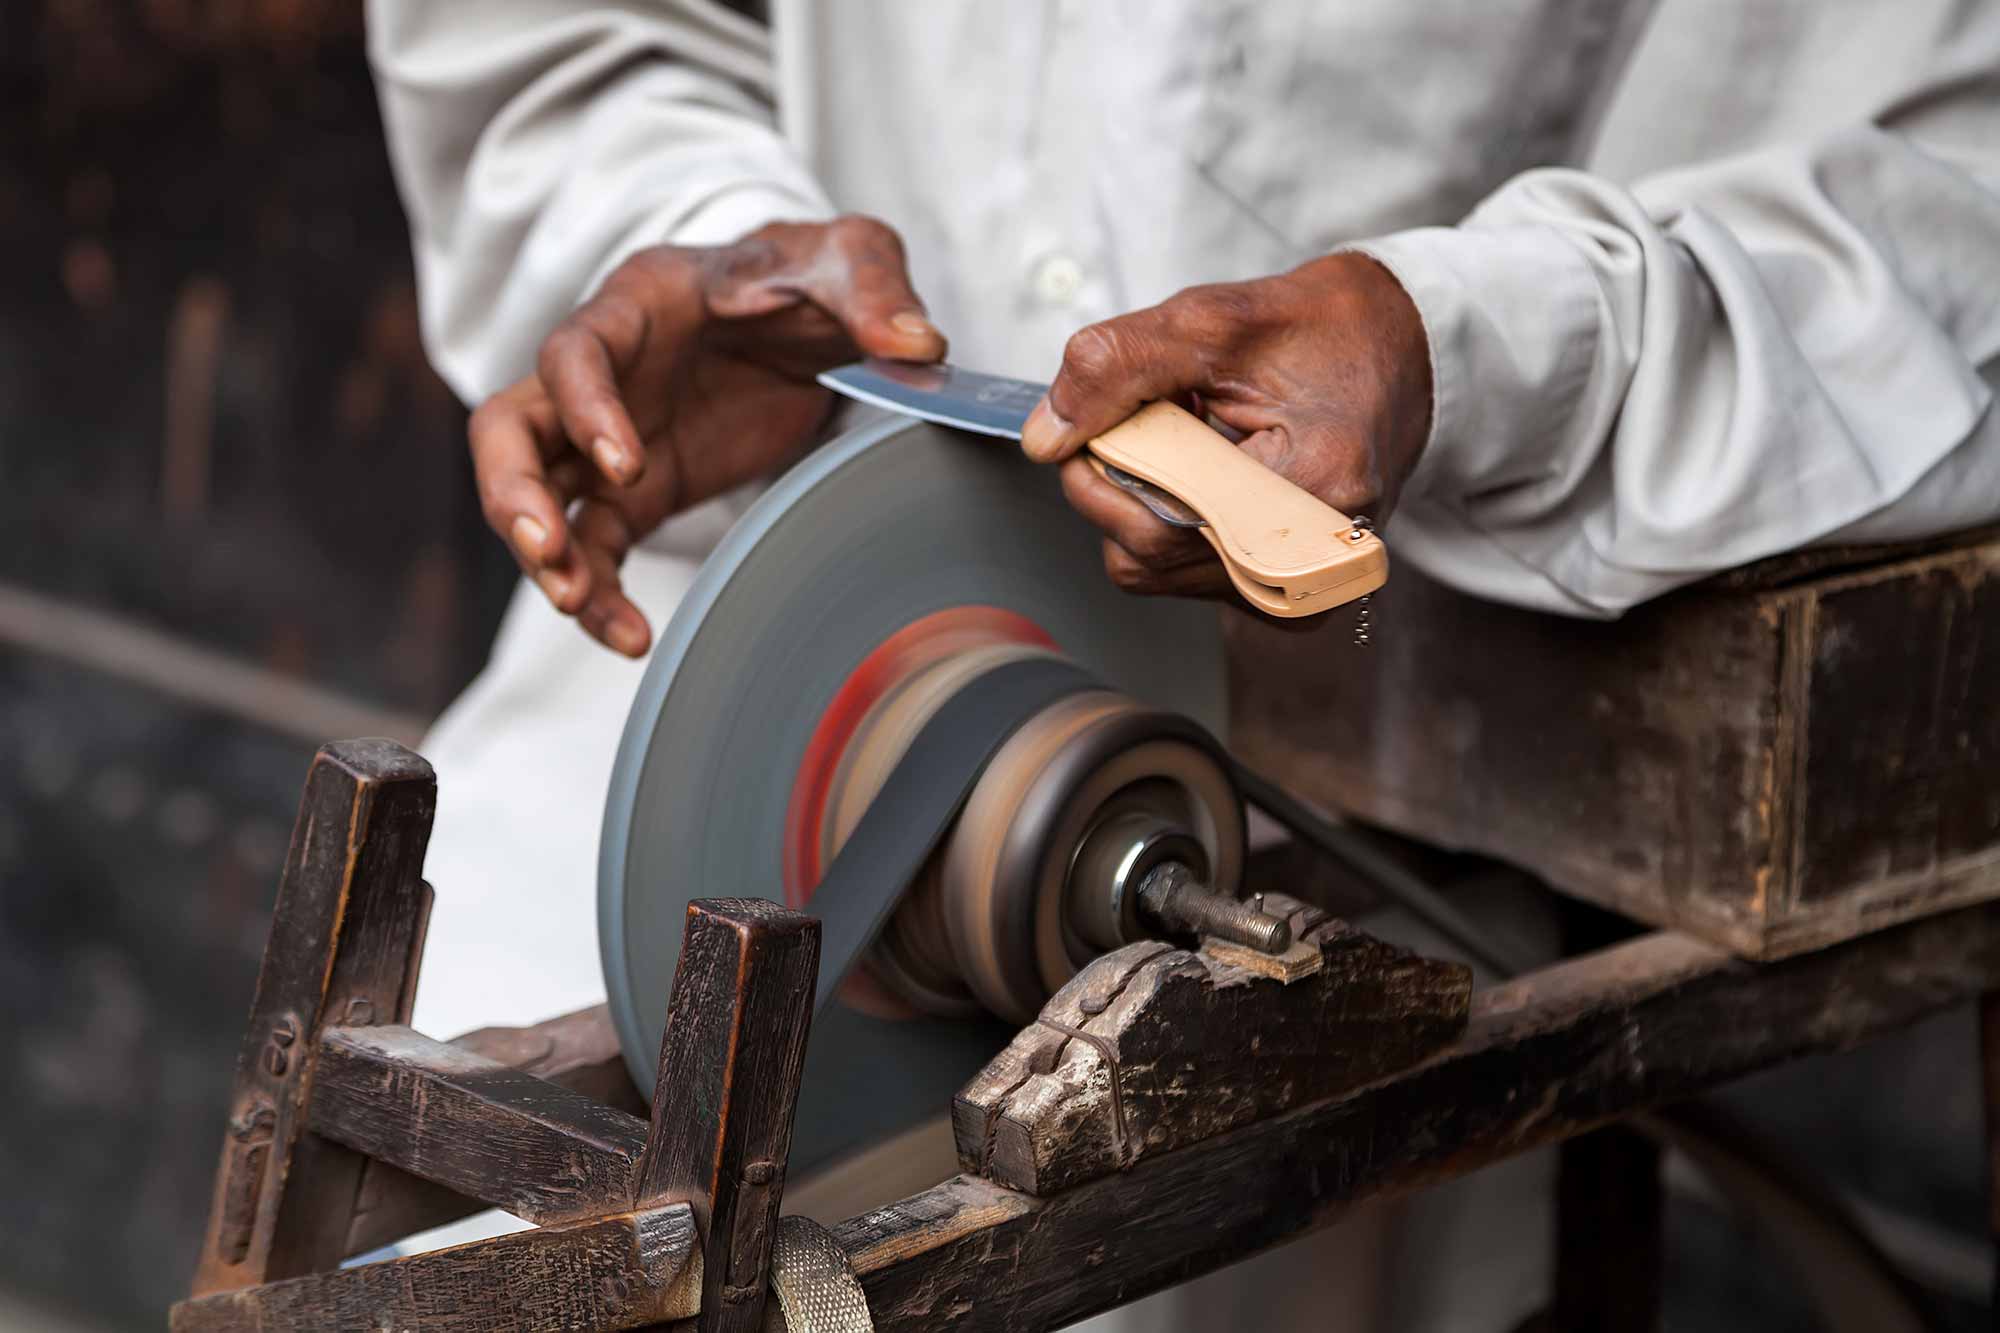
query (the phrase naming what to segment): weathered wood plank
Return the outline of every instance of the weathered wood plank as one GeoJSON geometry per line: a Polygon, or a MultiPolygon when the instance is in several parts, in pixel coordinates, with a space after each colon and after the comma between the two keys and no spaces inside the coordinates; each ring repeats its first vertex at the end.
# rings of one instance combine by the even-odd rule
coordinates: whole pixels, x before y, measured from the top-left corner
{"type": "Polygon", "coordinates": [[[364,1029],[335,1028],[323,1032],[310,1109],[312,1129],[330,1139],[491,1206],[542,1224],[622,1211],[633,1198],[636,1167],[646,1141],[646,1122],[556,1084],[396,1025],[364,1029]]]}
{"type": "Polygon", "coordinates": [[[318,1033],[327,1026],[404,1021],[414,996],[417,951],[431,898],[420,874],[435,803],[435,778],[427,761],[392,741],[364,740],[332,743],[317,754],[307,777],[236,1075],[230,1118],[193,1291],[200,1295],[331,1267],[342,1258],[364,1162],[358,1155],[307,1132],[306,1106],[318,1033]]]}
{"type": "MultiPolygon", "coordinates": [[[[539,1077],[639,1118],[648,1115],[648,1105],[628,1076],[606,1006],[598,1005],[528,1027],[487,1027],[454,1039],[450,1045],[539,1077]]],[[[486,1205],[382,1161],[370,1160],[366,1166],[345,1248],[347,1256],[366,1254],[412,1234],[453,1221],[481,1209],[486,1205]]]]}
{"type": "Polygon", "coordinates": [[[606,1005],[598,1004],[527,1027],[485,1027],[454,1038],[451,1045],[551,1081],[610,1106],[643,1118],[649,1113],[649,1101],[631,1079],[606,1005]]]}
{"type": "Polygon", "coordinates": [[[1804,683],[1795,781],[1804,798],[1798,809],[1789,897],[1777,906],[1782,918],[1880,912],[1883,897],[1898,882],[1917,892],[1939,876],[1987,863],[1987,882],[2000,886],[2000,803],[1992,778],[2000,750],[2000,582],[2000,543],[1850,575],[1813,586],[1805,638],[1812,656],[1804,683]]]}
{"type": "Polygon", "coordinates": [[[1531,869],[1557,887],[1658,925],[1687,930],[1747,956],[1778,957],[2000,893],[2000,808],[1989,781],[2000,739],[2000,536],[1991,528],[1900,548],[1817,554],[1681,591],[1607,623],[1577,621],[1479,601],[1404,569],[1375,597],[1379,632],[1369,653],[1327,653],[1324,640],[1231,618],[1232,738],[1244,760],[1300,795],[1419,840],[1490,854],[1531,869]]]}
{"type": "Polygon", "coordinates": [[[1232,743],[1245,762],[1299,796],[1439,846],[1483,852],[1530,868],[1555,885],[1657,924],[1673,924],[1745,952],[1757,947],[1762,913],[1744,881],[1779,855],[1769,756],[1778,742],[1777,687],[1785,645],[1781,626],[1743,609],[1743,600],[1690,593],[1646,606],[1611,624],[1563,619],[1465,597],[1404,567],[1374,599],[1380,629],[1366,653],[1329,653],[1317,635],[1293,635],[1230,617],[1232,743]]]}
{"type": "Polygon", "coordinates": [[[1718,575],[1702,586],[1716,590],[1777,590],[1806,581],[1888,566],[1893,563],[2000,541],[2000,525],[1987,525],[1925,537],[1907,542],[1812,547],[1786,552],[1718,575]]]}
{"type": "Polygon", "coordinates": [[[706,1333],[744,1333],[759,1328],[766,1300],[769,1256],[779,1212],[799,1081],[802,1073],[818,964],[820,922],[762,899],[707,899],[691,902],[664,1030],[650,1131],[640,1168],[636,1199],[649,1205],[680,1198],[692,1205],[704,1256],[700,1328],[706,1333]]]}
{"type": "Polygon", "coordinates": [[[630,1329],[693,1315],[698,1307],[701,1259],[690,1208],[679,1204],[499,1237],[439,1251],[192,1299],[175,1306],[170,1320],[174,1333],[274,1333],[278,1330],[450,1328],[455,1333],[500,1333],[504,1330],[630,1329]]]}
{"type": "Polygon", "coordinates": [[[962,1090],[954,1105],[954,1128],[964,1169],[1042,1197],[1410,1066],[1447,1043],[1466,1026],[1472,974],[1464,965],[1419,958],[1300,903],[1272,896],[1264,906],[1291,919],[1297,939],[1318,952],[1320,969],[1289,983],[1209,953],[1139,943],[1097,959],[1048,1001],[1039,1017],[962,1090]]]}
{"type": "Polygon", "coordinates": [[[1775,964],[1748,965],[1684,935],[1653,935],[1475,995],[1471,1024],[1459,1040],[1414,1069],[1339,1098],[1313,1103],[1043,1199],[965,1176],[835,1228],[862,1281],[879,1331],[1046,1329],[1179,1282],[1338,1219],[1356,1201],[1420,1187],[1801,1055],[1851,1045],[1985,992],[2000,982],[2000,904],[1981,904],[1775,964]]]}

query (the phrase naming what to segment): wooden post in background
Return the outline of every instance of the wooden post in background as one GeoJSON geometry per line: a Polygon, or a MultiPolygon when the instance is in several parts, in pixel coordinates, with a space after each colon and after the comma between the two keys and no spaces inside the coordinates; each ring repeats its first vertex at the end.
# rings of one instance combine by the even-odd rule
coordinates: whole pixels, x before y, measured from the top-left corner
{"type": "Polygon", "coordinates": [[[391,740],[357,740],[329,744],[314,757],[296,820],[236,1075],[206,1236],[192,1288],[197,1296],[333,1268],[341,1261],[365,1163],[360,1155],[308,1132],[306,1114],[319,1033],[325,1027],[408,1022],[431,896],[420,874],[435,806],[435,777],[426,760],[391,740]]]}
{"type": "Polygon", "coordinates": [[[690,904],[663,1037],[648,1140],[640,1166],[636,1204],[647,1207],[683,1199],[693,1206],[704,1262],[699,1326],[703,1333],[750,1333],[762,1324],[770,1251],[779,1214],[797,1092],[803,1069],[818,963],[820,922],[762,899],[704,899],[690,904]]]}
{"type": "Polygon", "coordinates": [[[1989,1239],[1993,1245],[1993,1277],[1989,1291],[1994,1327],[2000,1330],[2000,990],[1986,992],[1979,1000],[1980,1062],[1983,1105],[1989,1239]]]}
{"type": "MultiPolygon", "coordinates": [[[[1555,1265],[1549,1328],[1558,1331],[1591,1329],[1593,1333],[1654,1333],[1660,1326],[1663,1301],[1665,1200],[1662,1179],[1663,1154],[1658,1144],[1630,1127],[1612,1125],[1565,1141],[1558,1150],[1555,1265]]],[[[1558,898],[1564,953],[1572,956],[1599,951],[1634,937],[1640,930],[1632,922],[1586,902],[1558,898]]]]}
{"type": "Polygon", "coordinates": [[[1659,1146],[1633,1129],[1613,1125],[1567,1141],[1558,1150],[1556,1267],[1550,1329],[1557,1330],[1593,1330],[1597,1333],[1651,1333],[1659,1327],[1663,1296],[1664,1202],[1661,1175],[1662,1155],[1659,1146]]]}

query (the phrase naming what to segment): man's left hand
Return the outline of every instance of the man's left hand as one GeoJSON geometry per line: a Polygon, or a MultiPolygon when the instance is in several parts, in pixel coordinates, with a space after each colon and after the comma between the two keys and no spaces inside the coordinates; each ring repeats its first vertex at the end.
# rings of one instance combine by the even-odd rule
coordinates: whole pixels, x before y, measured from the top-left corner
{"type": "Polygon", "coordinates": [[[1023,429],[1023,449],[1038,462],[1062,462],[1062,484],[1071,505],[1105,533],[1104,563],[1113,581],[1131,593],[1228,596],[1231,584],[1213,550],[1198,532],[1164,524],[1129,493],[1102,478],[1080,454],[1082,446],[1154,399],[1194,400],[1193,408],[1240,436],[1239,446],[1274,471],[1350,516],[1364,514],[1384,523],[1429,436],[1432,388],[1427,336],[1415,306],[1394,277],[1372,259],[1352,252],[1320,258],[1280,276],[1187,289],[1159,305],[1084,328],[1068,341],[1059,375],[1023,429]]]}

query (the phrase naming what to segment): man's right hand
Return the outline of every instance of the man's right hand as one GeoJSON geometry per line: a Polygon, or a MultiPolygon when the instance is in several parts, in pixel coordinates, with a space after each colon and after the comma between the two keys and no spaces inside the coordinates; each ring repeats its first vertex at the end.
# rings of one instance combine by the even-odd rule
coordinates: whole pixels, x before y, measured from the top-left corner
{"type": "Polygon", "coordinates": [[[618,569],[633,544],[675,513],[776,468],[805,444],[828,412],[830,395],[811,378],[820,370],[866,355],[934,362],[947,348],[911,288],[900,238],[885,224],[859,216],[829,222],[769,225],[726,247],[661,246],[640,251],[618,267],[594,296],[545,338],[535,373],[491,397],[472,414],[469,436],[485,517],[551,602],[601,642],[628,656],[643,656],[652,636],[643,614],[622,592],[618,569]]]}

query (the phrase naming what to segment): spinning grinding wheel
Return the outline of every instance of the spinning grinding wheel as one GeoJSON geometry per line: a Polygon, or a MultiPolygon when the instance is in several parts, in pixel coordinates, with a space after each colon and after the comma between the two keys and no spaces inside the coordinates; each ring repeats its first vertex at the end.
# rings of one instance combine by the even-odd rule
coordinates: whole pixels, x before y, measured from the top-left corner
{"type": "Polygon", "coordinates": [[[848,978],[816,1014],[792,1152],[801,1169],[946,1107],[953,1093],[1070,972],[1132,928],[1129,904],[1070,914],[1061,903],[1064,878],[1089,834],[1104,829],[1091,856],[1134,877],[1172,853],[1227,892],[1242,862],[1242,807],[1200,727],[1218,727],[1225,707],[1224,666],[1215,609],[1197,603],[1129,598],[1103,579],[1095,534],[1064,505],[1053,472],[962,434],[899,419],[868,425],[819,450],[771,487],[711,557],[663,634],[641,685],[614,770],[600,853],[600,932],[610,1003],[634,1077],[649,1087],[687,902],[719,893],[763,894],[804,905],[923,724],[971,682],[1005,667],[1073,665],[1089,675],[1005,734],[956,821],[910,885],[864,959],[836,956],[834,912],[821,970],[848,978]]]}

